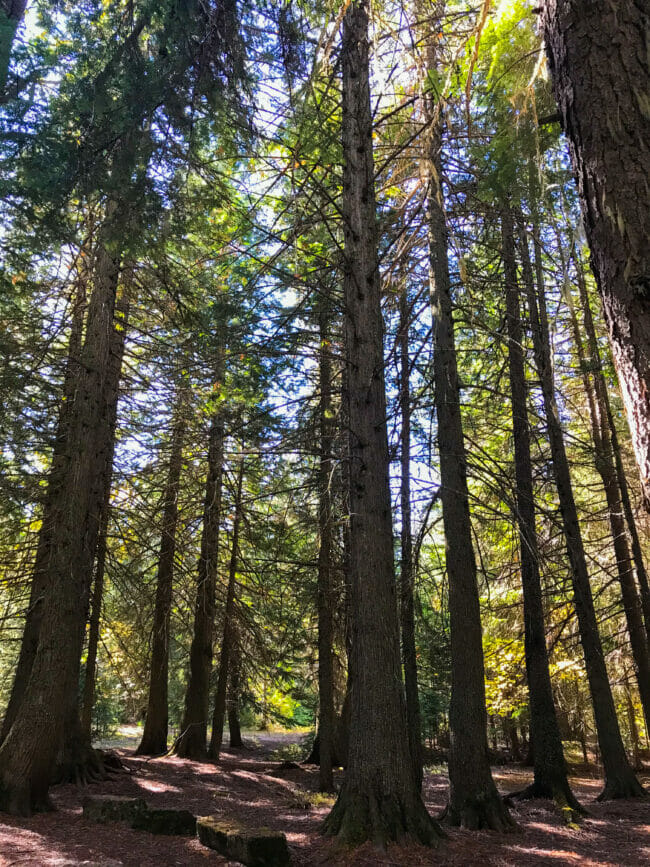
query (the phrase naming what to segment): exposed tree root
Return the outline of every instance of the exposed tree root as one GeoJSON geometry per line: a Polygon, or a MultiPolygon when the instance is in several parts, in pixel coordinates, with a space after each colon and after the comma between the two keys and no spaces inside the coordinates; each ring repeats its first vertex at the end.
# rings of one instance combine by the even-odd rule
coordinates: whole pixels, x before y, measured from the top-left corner
{"type": "Polygon", "coordinates": [[[368,841],[383,849],[388,842],[414,841],[427,846],[437,846],[442,838],[446,836],[436,821],[430,816],[419,797],[414,797],[407,802],[395,793],[388,794],[351,792],[344,786],[337,801],[322,827],[321,831],[325,836],[334,837],[344,846],[357,846],[368,841]]]}
{"type": "Polygon", "coordinates": [[[493,793],[489,793],[466,799],[462,804],[453,806],[449,802],[439,819],[452,827],[459,827],[471,830],[488,829],[500,832],[509,832],[517,829],[517,824],[510,814],[506,805],[499,796],[495,789],[493,793]]]}
{"type": "Polygon", "coordinates": [[[62,756],[56,768],[52,782],[59,783],[74,782],[78,785],[87,785],[92,783],[105,781],[108,777],[108,769],[104,763],[102,753],[86,743],[77,743],[73,751],[67,752],[62,756]]]}
{"type": "Polygon", "coordinates": [[[590,816],[589,812],[584,808],[573,794],[569,786],[559,785],[555,786],[547,785],[535,781],[524,789],[510,794],[503,799],[506,805],[510,805],[513,801],[539,799],[552,801],[566,825],[571,827],[576,826],[581,819],[590,816]]]}
{"type": "Polygon", "coordinates": [[[597,798],[598,802],[609,800],[633,798],[639,798],[646,799],[650,797],[650,793],[641,785],[634,774],[631,773],[623,778],[614,777],[606,779],[604,788],[597,798]]]}

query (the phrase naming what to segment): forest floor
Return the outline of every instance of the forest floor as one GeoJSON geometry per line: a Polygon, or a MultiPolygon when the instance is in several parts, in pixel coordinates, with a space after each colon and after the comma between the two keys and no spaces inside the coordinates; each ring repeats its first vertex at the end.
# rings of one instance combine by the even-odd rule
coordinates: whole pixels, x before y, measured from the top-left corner
{"type": "MultiPolygon", "coordinates": [[[[595,803],[601,782],[596,778],[573,777],[573,788],[592,815],[576,830],[565,827],[548,803],[539,801],[520,804],[513,810],[520,830],[509,834],[449,830],[449,838],[435,851],[416,846],[390,847],[384,855],[366,845],[352,853],[338,851],[333,842],[319,837],[319,827],[332,802],[317,795],[317,769],[310,765],[282,770],[282,760],[299,754],[296,732],[249,736],[245,750],[223,752],[220,765],[195,763],[170,757],[149,760],[134,756],[128,738],[116,744],[127,770],[108,781],[82,789],[74,785],[56,786],[52,792],[57,811],[23,820],[0,814],[0,865],[89,865],[143,867],[226,865],[230,862],[190,838],[159,836],[131,829],[124,824],[99,825],[83,819],[81,806],[84,795],[103,794],[144,797],[150,807],[187,809],[198,815],[212,814],[253,827],[263,826],[285,831],[295,867],[311,865],[480,865],[484,867],[590,865],[618,867],[650,864],[650,804],[631,801],[595,803]]],[[[423,796],[433,816],[444,807],[448,781],[443,773],[427,772],[423,796]]],[[[494,768],[495,779],[503,794],[521,788],[531,777],[524,769],[494,768]]]]}

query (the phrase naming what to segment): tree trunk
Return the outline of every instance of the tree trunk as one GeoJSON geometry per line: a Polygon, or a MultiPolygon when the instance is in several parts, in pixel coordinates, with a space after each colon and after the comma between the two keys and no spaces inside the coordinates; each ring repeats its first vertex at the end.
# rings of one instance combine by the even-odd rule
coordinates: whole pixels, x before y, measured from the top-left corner
{"type": "Polygon", "coordinates": [[[648,12],[644,0],[620,0],[616,5],[586,0],[544,0],[541,19],[554,89],[577,180],[583,219],[592,256],[591,261],[602,302],[640,474],[645,506],[650,510],[650,243],[650,186],[646,178],[650,161],[650,111],[647,104],[648,61],[647,56],[648,12]]]}
{"type": "Polygon", "coordinates": [[[520,231],[523,272],[528,302],[535,358],[541,385],[554,474],[571,572],[574,596],[573,601],[577,617],[605,774],[605,785],[599,799],[644,796],[645,792],[637,780],[627,758],[620,732],[599,633],[576,506],[574,498],[569,467],[555,394],[551,361],[551,352],[544,292],[540,245],[535,228],[533,232],[537,286],[536,292],[525,229],[521,220],[520,231]]]}
{"type": "Polygon", "coordinates": [[[244,746],[242,738],[239,717],[240,686],[241,672],[241,648],[239,642],[239,637],[237,631],[235,630],[232,643],[233,649],[233,657],[230,669],[227,703],[227,709],[229,732],[229,743],[230,749],[240,749],[244,746]]]}
{"type": "Polygon", "coordinates": [[[175,750],[178,756],[199,761],[207,757],[207,726],[211,667],[212,663],[214,621],[215,613],[215,590],[218,567],[219,526],[221,507],[222,487],[224,431],[223,420],[218,411],[212,418],[209,435],[208,468],[203,516],[203,526],[200,555],[198,565],[198,578],[194,620],[194,630],[190,654],[190,668],[181,727],[181,734],[177,740],[175,750]]]}
{"type": "Polygon", "coordinates": [[[28,0],[0,0],[0,104],[5,101],[6,97],[5,93],[12,48],[17,29],[24,16],[28,0]]]}
{"type": "Polygon", "coordinates": [[[399,351],[400,355],[400,376],[399,391],[401,422],[401,472],[400,489],[401,523],[400,600],[402,659],[404,671],[408,740],[415,781],[419,790],[422,786],[423,770],[421,735],[421,722],[418,687],[414,608],[414,581],[410,481],[411,447],[411,413],[409,341],[409,310],[407,290],[405,286],[400,295],[399,351]]]}
{"type": "Polygon", "coordinates": [[[228,583],[224,613],[222,641],[212,722],[212,730],[208,756],[212,761],[218,761],[222,744],[230,659],[233,647],[234,624],[236,592],[236,580],[239,552],[239,542],[240,526],[242,518],[242,491],[244,472],[244,462],[241,458],[238,471],[232,538],[228,583]]]}
{"type": "MultiPolygon", "coordinates": [[[[482,634],[476,566],[472,540],[465,449],[462,425],[447,244],[448,238],[442,183],[442,118],[440,110],[429,96],[426,107],[430,138],[427,144],[429,186],[427,195],[430,293],[433,322],[433,369],[441,484],[440,488],[446,549],[446,565],[449,583],[449,606],[451,641],[451,697],[449,715],[451,735],[449,755],[450,795],[445,817],[451,824],[472,829],[487,827],[503,831],[514,824],[498,793],[491,774],[488,755],[482,634]]],[[[435,74],[437,68],[436,45],[429,40],[427,63],[430,73],[435,74]]]]}
{"type": "Polygon", "coordinates": [[[320,341],[319,364],[319,387],[320,391],[319,414],[320,435],[319,496],[319,537],[317,609],[318,613],[318,666],[319,712],[318,738],[319,746],[319,790],[325,792],[335,791],[332,772],[334,756],[335,720],[334,705],[333,640],[333,618],[332,555],[333,539],[331,490],[333,462],[333,430],[331,353],[328,314],[323,308],[319,315],[319,335],[320,341]]]}
{"type": "Polygon", "coordinates": [[[79,381],[80,371],[79,367],[86,310],[86,286],[85,275],[80,277],[76,287],[68,349],[68,356],[64,378],[58,422],[54,442],[47,492],[44,503],[30,590],[29,604],[24,625],[20,651],[9,700],[0,734],[0,742],[4,741],[15,719],[29,679],[37,648],[48,577],[48,567],[52,537],[56,492],[63,486],[67,462],[68,437],[74,400],[79,381]]]}
{"type": "Polygon", "coordinates": [[[599,401],[602,405],[607,422],[615,462],[618,485],[626,523],[631,543],[632,553],[641,595],[641,601],[648,645],[650,648],[650,587],[636,523],[630,499],[626,474],[623,464],[620,446],[612,412],[601,360],[582,263],[576,258],[575,264],[577,270],[580,301],[584,316],[583,320],[589,352],[589,366],[593,373],[596,393],[599,401]]]}
{"type": "Polygon", "coordinates": [[[81,354],[80,375],[70,419],[65,452],[61,457],[61,484],[52,492],[51,535],[53,542],[49,550],[46,587],[42,609],[43,613],[37,649],[25,693],[10,730],[0,749],[0,809],[22,814],[49,806],[48,791],[58,750],[63,738],[63,729],[70,696],[78,690],[78,674],[84,619],[87,608],[88,590],[96,542],[90,547],[87,529],[97,473],[105,470],[98,462],[98,431],[105,415],[104,388],[107,375],[120,256],[114,245],[113,218],[105,227],[106,242],[99,242],[94,269],[94,285],[89,307],[86,336],[81,354]]]}
{"type": "Polygon", "coordinates": [[[167,476],[163,498],[162,531],[157,570],[155,606],[152,633],[152,648],[148,700],[143,737],[136,751],[137,755],[158,755],[166,753],[168,730],[168,689],[169,637],[176,545],[176,534],[178,519],[178,494],[183,462],[183,444],[186,424],[185,411],[186,385],[179,381],[177,388],[167,476]]]}
{"type": "Polygon", "coordinates": [[[395,583],[384,377],[383,337],[373,161],[368,48],[368,0],[359,0],[348,7],[344,17],[341,54],[342,72],[342,103],[345,344],[349,396],[351,564],[352,666],[354,672],[348,765],[341,792],[322,830],[346,844],[361,844],[368,839],[377,845],[407,837],[432,845],[442,834],[426,811],[413,777],[406,738],[406,716],[400,662],[399,627],[395,583]]]}
{"type": "Polygon", "coordinates": [[[602,482],[607,504],[608,517],[616,561],[616,566],[639,691],[646,721],[650,724],[650,655],[644,623],[641,602],[635,581],[633,560],[629,545],[616,468],[607,408],[604,399],[604,382],[598,382],[597,371],[592,382],[580,328],[567,278],[566,299],[568,303],[574,339],[583,376],[583,383],[587,399],[595,457],[595,465],[602,482]]]}
{"type": "Polygon", "coordinates": [[[554,704],[546,642],[541,577],[539,567],[539,554],[535,520],[535,511],[528,411],[528,401],[516,265],[513,221],[510,206],[502,210],[502,251],[504,267],[508,340],[508,353],[515,457],[516,513],[519,534],[525,632],[524,636],[526,669],[529,689],[530,734],[533,747],[534,781],[518,796],[552,798],[566,813],[562,813],[570,820],[574,811],[583,812],[569,786],[561,737],[554,704]]]}

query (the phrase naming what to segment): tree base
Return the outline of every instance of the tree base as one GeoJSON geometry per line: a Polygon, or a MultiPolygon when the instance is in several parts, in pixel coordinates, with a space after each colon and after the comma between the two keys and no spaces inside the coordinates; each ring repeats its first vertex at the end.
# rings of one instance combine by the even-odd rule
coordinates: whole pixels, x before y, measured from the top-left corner
{"type": "Polygon", "coordinates": [[[359,792],[351,792],[344,786],[337,801],[320,830],[325,836],[334,837],[343,845],[355,847],[368,841],[383,849],[388,842],[414,841],[427,846],[437,846],[446,835],[435,820],[430,816],[418,795],[406,800],[394,793],[384,795],[374,792],[363,794],[359,792]]]}
{"type": "Polygon", "coordinates": [[[18,782],[13,781],[10,785],[0,785],[0,812],[22,817],[29,817],[35,813],[52,812],[56,809],[48,794],[36,797],[31,793],[28,785],[22,785],[18,782]]]}
{"type": "Polygon", "coordinates": [[[535,781],[524,789],[511,794],[504,799],[505,804],[517,800],[528,800],[539,799],[552,801],[558,810],[560,815],[567,826],[571,827],[576,826],[581,819],[590,815],[575,797],[568,784],[553,786],[535,781]]]}
{"type": "Polygon", "coordinates": [[[87,743],[78,743],[73,750],[67,751],[61,758],[57,765],[51,783],[58,784],[73,782],[79,785],[87,785],[92,783],[105,781],[108,777],[108,772],[103,760],[102,753],[87,743]]]}
{"type": "Polygon", "coordinates": [[[473,830],[489,829],[504,833],[515,830],[518,826],[510,814],[506,805],[499,796],[496,787],[493,792],[465,799],[462,804],[456,805],[448,804],[439,818],[451,827],[458,827],[473,830]]]}
{"type": "Polygon", "coordinates": [[[635,798],[640,799],[648,799],[650,794],[640,783],[634,774],[631,773],[623,778],[606,778],[605,785],[602,791],[598,796],[596,800],[599,802],[609,800],[635,798]]]}
{"type": "Polygon", "coordinates": [[[177,757],[199,762],[206,762],[208,758],[205,728],[199,724],[188,726],[186,730],[178,737],[171,750],[177,757]]]}

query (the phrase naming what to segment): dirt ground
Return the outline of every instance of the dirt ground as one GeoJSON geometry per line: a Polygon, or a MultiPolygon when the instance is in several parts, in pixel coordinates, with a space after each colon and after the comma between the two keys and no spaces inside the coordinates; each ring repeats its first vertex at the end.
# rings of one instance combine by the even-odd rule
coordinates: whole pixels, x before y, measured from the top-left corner
{"type": "MultiPolygon", "coordinates": [[[[513,810],[520,830],[509,834],[448,830],[449,838],[435,851],[416,846],[390,848],[383,854],[366,845],[352,853],[338,850],[332,842],[319,836],[318,829],[330,806],[309,795],[317,789],[317,770],[311,766],[279,771],[282,753],[298,739],[292,734],[258,736],[242,751],[224,751],[220,765],[194,763],[172,757],[149,760],[133,756],[131,749],[118,750],[129,772],[84,789],[70,784],[52,789],[57,811],[20,820],[0,813],[0,865],[85,865],[156,867],[164,865],[225,865],[230,862],[190,838],[157,836],[128,828],[125,824],[100,825],[83,820],[81,805],[84,795],[109,794],[143,797],[151,807],[185,808],[199,815],[215,814],[254,827],[263,826],[285,831],[295,867],[314,865],[480,865],[484,867],[590,865],[613,867],[650,865],[650,802],[621,801],[599,804],[594,800],[600,788],[598,779],[573,778],[574,789],[592,815],[576,831],[565,827],[546,802],[527,802],[513,810]]],[[[433,816],[443,808],[448,782],[443,774],[428,773],[425,780],[424,799],[433,816]]],[[[530,777],[523,771],[499,768],[493,772],[502,793],[518,790],[530,777]]]]}

